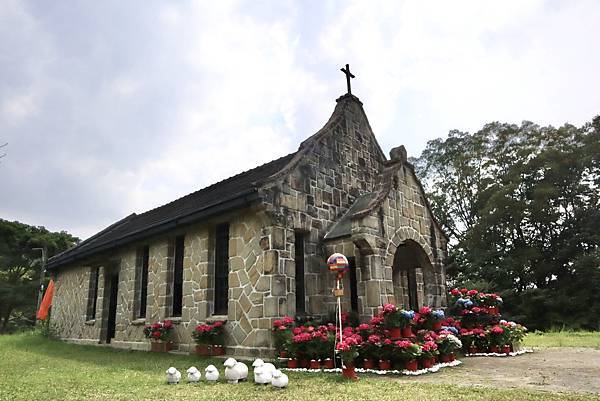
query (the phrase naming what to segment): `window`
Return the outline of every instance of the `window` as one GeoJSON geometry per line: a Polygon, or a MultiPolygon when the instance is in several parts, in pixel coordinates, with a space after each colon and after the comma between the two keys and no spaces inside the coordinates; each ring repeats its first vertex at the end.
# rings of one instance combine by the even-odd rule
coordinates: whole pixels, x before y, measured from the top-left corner
{"type": "Polygon", "coordinates": [[[305,254],[304,233],[296,232],[295,235],[295,288],[296,310],[296,314],[304,313],[306,311],[305,298],[305,273],[304,258],[305,254]]]}
{"type": "Polygon", "coordinates": [[[146,318],[147,295],[148,277],[149,255],[149,246],[145,246],[138,250],[138,255],[136,263],[136,287],[135,295],[136,293],[135,308],[135,318],[146,318]]]}
{"type": "Polygon", "coordinates": [[[99,267],[95,267],[90,270],[89,287],[87,306],[87,320],[94,320],[96,317],[97,297],[98,291],[99,267]]]}
{"type": "Polygon", "coordinates": [[[349,266],[349,270],[350,292],[351,310],[354,312],[358,312],[358,297],[357,278],[356,265],[356,261],[354,257],[348,257],[349,266]]]}
{"type": "Polygon", "coordinates": [[[185,236],[182,235],[175,238],[174,260],[173,271],[173,288],[172,311],[172,316],[181,316],[182,312],[182,305],[183,273],[184,245],[185,236]]]}
{"type": "Polygon", "coordinates": [[[215,259],[214,302],[214,314],[219,315],[226,315],[228,310],[228,294],[229,256],[229,223],[225,223],[217,226],[215,236],[215,259]]]}

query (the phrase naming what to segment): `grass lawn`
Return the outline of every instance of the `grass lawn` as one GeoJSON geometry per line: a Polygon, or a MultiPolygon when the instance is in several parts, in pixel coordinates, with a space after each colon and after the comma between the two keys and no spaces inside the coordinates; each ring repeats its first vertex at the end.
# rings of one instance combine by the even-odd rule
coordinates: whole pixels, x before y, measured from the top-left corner
{"type": "MultiPolygon", "coordinates": [[[[257,401],[270,400],[401,400],[405,401],[420,400],[492,400],[496,401],[509,400],[598,400],[598,397],[522,390],[510,390],[462,387],[450,385],[416,383],[410,378],[387,378],[362,375],[358,382],[344,382],[339,375],[290,373],[290,386],[284,390],[276,390],[270,387],[260,387],[251,383],[230,385],[223,382],[212,384],[203,382],[198,385],[182,384],[174,386],[165,385],[164,372],[171,365],[183,372],[191,365],[195,365],[202,371],[210,362],[196,357],[117,350],[101,347],[74,345],[46,339],[35,335],[21,334],[0,337],[0,401],[66,400],[246,400],[253,399],[257,401]]],[[[223,369],[219,362],[218,366],[222,375],[223,369]]]]}
{"type": "Polygon", "coordinates": [[[600,332],[567,331],[557,331],[544,333],[538,332],[530,333],[524,338],[523,345],[527,347],[587,347],[600,349],[600,332]]]}

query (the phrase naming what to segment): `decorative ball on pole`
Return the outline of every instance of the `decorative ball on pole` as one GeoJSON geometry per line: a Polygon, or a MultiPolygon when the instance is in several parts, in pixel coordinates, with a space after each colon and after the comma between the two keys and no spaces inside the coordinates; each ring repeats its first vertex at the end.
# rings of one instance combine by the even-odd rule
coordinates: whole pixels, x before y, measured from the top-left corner
{"type": "Polygon", "coordinates": [[[339,297],[343,297],[343,289],[341,286],[341,281],[348,269],[349,265],[348,259],[344,255],[340,253],[335,253],[328,257],[327,264],[330,271],[336,273],[336,288],[333,289],[334,296],[339,297]]]}

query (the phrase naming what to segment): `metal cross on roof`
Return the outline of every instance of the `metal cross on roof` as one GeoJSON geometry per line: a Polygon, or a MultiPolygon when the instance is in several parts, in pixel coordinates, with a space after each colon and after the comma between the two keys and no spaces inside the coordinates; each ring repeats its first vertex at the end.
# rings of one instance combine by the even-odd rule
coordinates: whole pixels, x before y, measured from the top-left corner
{"type": "Polygon", "coordinates": [[[347,87],[347,93],[350,94],[351,94],[351,89],[350,78],[355,78],[355,77],[350,71],[349,64],[346,64],[345,68],[342,68],[341,71],[346,75],[347,87]]]}

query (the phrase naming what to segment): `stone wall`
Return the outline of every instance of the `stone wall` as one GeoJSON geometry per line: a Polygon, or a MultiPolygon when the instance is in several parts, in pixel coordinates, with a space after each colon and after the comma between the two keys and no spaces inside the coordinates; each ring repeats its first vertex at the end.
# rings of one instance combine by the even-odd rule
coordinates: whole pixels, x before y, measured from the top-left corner
{"type": "MultiPolygon", "coordinates": [[[[51,320],[55,327],[59,336],[63,338],[80,342],[97,343],[100,335],[99,326],[95,326],[95,320],[87,321],[87,304],[91,272],[92,268],[88,266],[78,266],[71,268],[62,270],[57,274],[54,275],[55,281],[55,292],[53,304],[51,312],[51,320]]],[[[98,321],[103,312],[103,300],[102,296],[104,288],[104,279],[103,268],[100,268],[98,284],[98,290],[99,298],[97,302],[96,317],[98,321]]]]}

